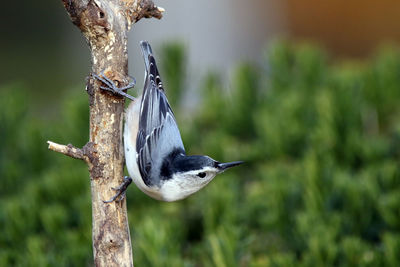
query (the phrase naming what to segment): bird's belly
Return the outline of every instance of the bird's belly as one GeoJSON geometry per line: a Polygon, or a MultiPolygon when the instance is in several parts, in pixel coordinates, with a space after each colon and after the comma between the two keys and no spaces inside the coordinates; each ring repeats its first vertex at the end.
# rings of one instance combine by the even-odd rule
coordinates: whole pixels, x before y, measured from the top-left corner
{"type": "Polygon", "coordinates": [[[155,187],[149,187],[144,183],[140,173],[137,161],[136,142],[138,130],[141,98],[138,98],[131,102],[126,111],[125,119],[124,136],[124,141],[125,159],[128,172],[131,177],[138,188],[148,195],[154,198],[159,200],[163,200],[160,191],[155,187]]]}

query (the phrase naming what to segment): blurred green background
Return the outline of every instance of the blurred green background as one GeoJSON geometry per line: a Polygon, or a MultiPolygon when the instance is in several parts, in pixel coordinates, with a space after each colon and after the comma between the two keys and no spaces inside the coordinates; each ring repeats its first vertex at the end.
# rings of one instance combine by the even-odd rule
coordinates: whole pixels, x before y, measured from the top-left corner
{"type": "MultiPolygon", "coordinates": [[[[165,203],[152,200],[133,186],[129,188],[127,197],[135,264],[141,266],[400,266],[400,171],[398,162],[400,155],[400,49],[382,48],[368,62],[331,64],[323,51],[306,44],[293,45],[283,41],[271,45],[265,54],[265,65],[239,64],[236,68],[229,94],[217,73],[211,73],[202,78],[200,103],[190,118],[182,118],[180,109],[184,87],[180,69],[185,65],[184,46],[177,44],[164,45],[161,52],[161,69],[189,154],[206,153],[221,161],[244,159],[245,165],[226,172],[197,194],[177,203],[165,203]]],[[[60,107],[61,115],[55,119],[36,119],[29,111],[29,93],[21,84],[10,84],[0,89],[0,120],[2,145],[0,151],[0,266],[83,266],[92,264],[90,191],[88,172],[84,163],[46,150],[46,139],[83,146],[88,139],[88,106],[86,93],[79,91],[68,94],[60,107]]]]}
{"type": "MultiPolygon", "coordinates": [[[[231,64],[229,79],[220,68],[198,76],[192,93],[187,94],[187,85],[192,83],[188,59],[190,47],[187,43],[174,41],[154,46],[169,99],[176,115],[188,154],[207,154],[220,161],[243,160],[247,163],[220,175],[204,189],[185,200],[174,203],[154,201],[132,185],[128,190],[127,197],[135,266],[400,266],[400,49],[397,45],[366,49],[362,58],[343,59],[347,54],[324,48],[323,42],[316,45],[292,40],[269,42],[265,49],[257,50],[257,60],[231,64]],[[194,105],[187,111],[188,102],[194,105]]],[[[0,266],[92,266],[91,213],[89,174],[84,163],[47,150],[46,140],[82,147],[88,140],[88,99],[84,89],[84,79],[89,69],[88,51],[80,34],[69,21],[60,3],[52,1],[25,2],[28,6],[17,10],[18,2],[7,2],[3,18],[12,21],[18,14],[30,22],[29,29],[21,22],[1,29],[0,108],[0,266]]],[[[135,74],[140,83],[141,77],[135,74]]]]}

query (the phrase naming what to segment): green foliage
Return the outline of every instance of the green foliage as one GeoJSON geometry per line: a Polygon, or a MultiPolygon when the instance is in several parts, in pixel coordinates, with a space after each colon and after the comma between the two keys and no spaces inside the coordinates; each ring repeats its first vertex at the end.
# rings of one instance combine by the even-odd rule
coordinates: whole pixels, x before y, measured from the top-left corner
{"type": "MultiPolygon", "coordinates": [[[[128,189],[128,208],[136,266],[400,266],[400,104],[400,50],[383,48],[369,63],[360,64],[354,63],[329,64],[323,52],[311,46],[276,43],[268,50],[263,67],[243,63],[235,69],[231,88],[224,88],[218,74],[208,74],[199,87],[202,97],[196,111],[185,119],[178,117],[185,145],[191,155],[204,153],[221,161],[246,160],[245,164],[218,177],[205,189],[183,201],[172,203],[162,203],[149,198],[134,186],[128,189]]],[[[82,146],[87,141],[88,109],[85,93],[70,95],[61,109],[62,113],[56,122],[35,119],[29,112],[27,97],[22,85],[16,84],[0,89],[0,135],[2,142],[0,152],[0,266],[79,266],[92,264],[90,201],[88,171],[83,163],[46,150],[46,139],[82,146]]],[[[182,80],[185,64],[182,46],[176,44],[164,47],[161,73],[175,113],[179,114],[186,80],[182,80]]]]}

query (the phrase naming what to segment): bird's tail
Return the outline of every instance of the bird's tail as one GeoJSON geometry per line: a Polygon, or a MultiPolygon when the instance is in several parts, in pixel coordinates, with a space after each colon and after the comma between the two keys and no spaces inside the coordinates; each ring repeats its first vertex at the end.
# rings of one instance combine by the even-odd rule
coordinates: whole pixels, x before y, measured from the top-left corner
{"type": "Polygon", "coordinates": [[[150,68],[150,57],[153,57],[153,54],[152,49],[150,45],[147,41],[141,41],[140,44],[143,56],[145,62],[145,66],[146,72],[149,72],[150,68]]]}
{"type": "Polygon", "coordinates": [[[140,44],[145,64],[145,83],[149,82],[150,80],[154,81],[154,82],[158,89],[163,90],[163,86],[153,54],[152,49],[150,45],[147,41],[141,41],[140,44]]]}

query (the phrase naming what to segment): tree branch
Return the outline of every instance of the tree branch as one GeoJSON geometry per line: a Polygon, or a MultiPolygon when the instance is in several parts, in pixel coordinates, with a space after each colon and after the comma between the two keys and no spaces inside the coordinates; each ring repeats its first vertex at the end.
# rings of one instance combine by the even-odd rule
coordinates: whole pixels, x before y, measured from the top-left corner
{"type": "MultiPolygon", "coordinates": [[[[90,113],[90,140],[81,150],[70,145],[64,146],[49,141],[49,149],[76,158],[85,160],[88,164],[91,180],[93,239],[93,249],[95,266],[133,266],[132,251],[126,209],[126,200],[117,203],[104,203],[103,200],[110,199],[114,193],[111,188],[116,187],[123,181],[123,174],[124,158],[122,140],[122,131],[124,104],[124,98],[107,93],[100,90],[100,82],[93,79],[91,74],[86,87],[89,95],[90,113]]],[[[88,43],[91,51],[92,73],[100,74],[102,72],[119,86],[128,85],[128,61],[127,48],[128,34],[131,24],[141,19],[154,17],[160,19],[164,9],[156,6],[151,0],[62,0],[65,7],[72,21],[81,31],[88,43]]]]}
{"type": "Polygon", "coordinates": [[[81,149],[77,148],[70,144],[66,145],[64,145],[58,144],[47,140],[48,146],[49,144],[48,149],[53,151],[58,152],[73,158],[78,159],[85,160],[83,151],[81,149]]]}

